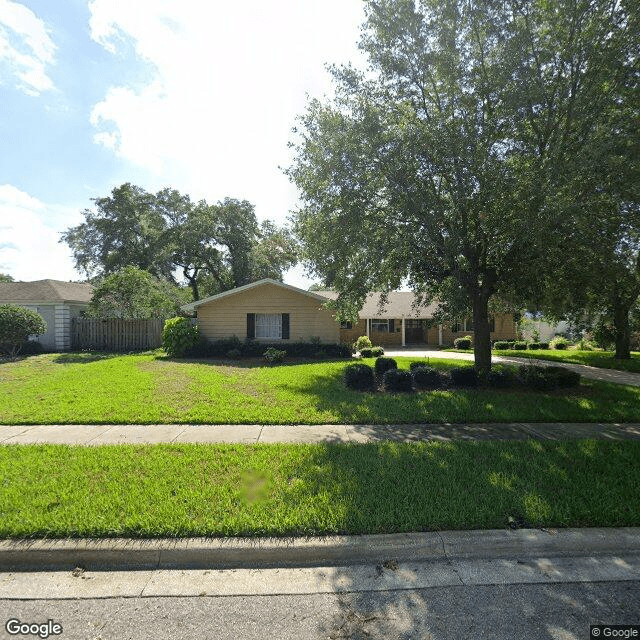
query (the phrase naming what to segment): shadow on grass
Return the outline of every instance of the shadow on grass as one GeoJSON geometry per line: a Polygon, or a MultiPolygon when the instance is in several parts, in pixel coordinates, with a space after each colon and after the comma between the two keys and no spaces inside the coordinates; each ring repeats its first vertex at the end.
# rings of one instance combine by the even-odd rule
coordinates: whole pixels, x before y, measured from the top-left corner
{"type": "Polygon", "coordinates": [[[318,412],[333,414],[339,423],[385,424],[431,422],[441,423],[464,422],[622,422],[640,419],[639,392],[633,388],[615,384],[586,381],[576,389],[543,392],[523,390],[503,390],[452,388],[441,390],[408,393],[360,392],[347,389],[342,382],[342,371],[338,370],[279,383],[279,387],[308,398],[318,412]]]}
{"type": "MultiPolygon", "coordinates": [[[[335,503],[339,505],[344,532],[387,532],[536,527],[636,526],[640,520],[632,507],[640,498],[640,487],[632,476],[640,451],[640,446],[589,441],[570,443],[529,441],[525,443],[455,443],[409,446],[384,443],[348,448],[329,446],[318,449],[315,458],[318,488],[329,482],[335,503]],[[619,472],[611,474],[611,465],[619,466],[619,472]]],[[[602,599],[602,584],[569,584],[468,586],[460,584],[465,571],[450,565],[451,582],[431,589],[411,588],[412,562],[383,555],[361,569],[368,571],[370,588],[363,589],[351,567],[336,567],[330,570],[340,612],[318,626],[325,638],[449,638],[460,637],[525,638],[535,631],[537,638],[581,637],[586,624],[600,622],[619,606],[614,595],[602,599]],[[398,574],[406,580],[399,590],[396,581],[398,574]],[[385,590],[384,583],[396,584],[385,590]]],[[[517,575],[530,571],[540,576],[535,582],[546,582],[549,575],[568,581],[563,567],[545,558],[543,573],[534,558],[519,561],[517,575]]],[[[623,611],[626,623],[633,623],[638,613],[637,593],[627,593],[627,604],[632,609],[623,611]]],[[[497,562],[507,574],[516,557],[497,562]]]]}
{"type": "Polygon", "coordinates": [[[283,362],[270,364],[261,357],[250,357],[239,359],[233,359],[222,356],[218,357],[173,357],[165,355],[158,355],[156,360],[180,364],[200,364],[215,367],[222,366],[251,369],[259,368],[274,369],[297,366],[306,364],[345,363],[356,362],[351,358],[299,358],[289,357],[283,362]]]}
{"type": "MultiPolygon", "coordinates": [[[[103,352],[91,351],[89,352],[71,352],[59,353],[52,357],[51,361],[57,364],[86,364],[98,361],[106,360],[114,358],[121,357],[128,355],[127,353],[111,352],[103,352]]],[[[135,352],[135,355],[140,355],[142,352],[135,352]]]]}

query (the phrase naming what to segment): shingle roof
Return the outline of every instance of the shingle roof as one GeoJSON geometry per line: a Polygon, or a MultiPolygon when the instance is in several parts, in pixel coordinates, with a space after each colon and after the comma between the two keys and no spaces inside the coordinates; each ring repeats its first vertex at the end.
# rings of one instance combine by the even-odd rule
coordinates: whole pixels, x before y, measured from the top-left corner
{"type": "MultiPolygon", "coordinates": [[[[358,315],[361,318],[393,318],[398,319],[403,317],[410,318],[421,318],[423,319],[432,318],[438,307],[438,301],[425,306],[416,306],[417,298],[413,292],[405,292],[393,291],[388,293],[388,298],[386,304],[380,309],[380,303],[381,293],[377,292],[369,293],[366,298],[363,306],[358,315]]],[[[326,290],[315,291],[315,293],[332,300],[337,299],[338,293],[334,291],[326,290]]]]}
{"type": "Polygon", "coordinates": [[[92,285],[85,283],[76,283],[46,279],[37,281],[0,283],[0,303],[15,302],[89,302],[91,298],[93,289],[92,285]]]}

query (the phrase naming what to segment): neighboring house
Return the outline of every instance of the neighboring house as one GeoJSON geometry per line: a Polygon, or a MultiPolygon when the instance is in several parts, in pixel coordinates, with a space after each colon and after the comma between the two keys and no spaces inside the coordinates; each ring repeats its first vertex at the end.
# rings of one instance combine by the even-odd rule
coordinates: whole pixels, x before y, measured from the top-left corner
{"type": "Polygon", "coordinates": [[[87,308],[92,295],[92,285],[47,279],[37,281],[0,283],[0,304],[12,304],[22,306],[38,312],[43,318],[47,325],[46,333],[35,338],[42,344],[45,349],[53,351],[64,351],[71,348],[71,319],[79,316],[82,310],[87,308]]]}
{"type": "MultiPolygon", "coordinates": [[[[415,295],[410,292],[390,292],[386,305],[380,308],[380,293],[368,294],[357,323],[336,323],[334,311],[324,308],[326,301],[337,298],[337,293],[330,291],[307,291],[270,279],[265,279],[183,306],[182,310],[196,313],[202,335],[210,341],[235,336],[243,340],[247,338],[266,341],[308,341],[312,338],[319,338],[323,343],[352,342],[361,335],[368,335],[374,344],[383,346],[434,345],[452,344],[454,339],[468,334],[473,335],[473,328],[470,319],[451,324],[436,324],[433,320],[436,304],[415,308],[415,295]]],[[[512,315],[502,314],[492,318],[491,340],[515,339],[517,334],[512,315]]]]}

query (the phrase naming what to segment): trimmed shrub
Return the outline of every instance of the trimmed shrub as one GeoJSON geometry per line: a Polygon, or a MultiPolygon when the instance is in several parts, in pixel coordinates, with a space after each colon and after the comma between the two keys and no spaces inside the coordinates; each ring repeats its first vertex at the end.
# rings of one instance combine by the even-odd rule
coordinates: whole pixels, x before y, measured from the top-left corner
{"type": "Polygon", "coordinates": [[[376,357],[376,358],[384,355],[384,350],[383,348],[378,346],[379,347],[374,347],[371,349],[372,357],[376,357]]]}
{"type": "Polygon", "coordinates": [[[359,336],[353,344],[354,350],[362,352],[362,348],[370,348],[373,346],[371,341],[368,336],[359,336]]]}
{"type": "Polygon", "coordinates": [[[273,347],[270,347],[262,354],[264,359],[270,364],[282,362],[287,354],[285,350],[278,349],[273,347]]]}
{"type": "Polygon", "coordinates": [[[540,342],[538,348],[542,350],[548,350],[549,348],[549,343],[544,342],[540,342]]]}
{"type": "Polygon", "coordinates": [[[378,357],[375,362],[375,372],[377,376],[383,376],[386,371],[397,369],[397,362],[393,358],[385,357],[378,357]]]}
{"type": "Polygon", "coordinates": [[[0,305],[0,353],[4,352],[11,358],[15,358],[28,339],[29,335],[40,335],[46,333],[46,324],[43,318],[36,312],[21,306],[9,304],[0,305]]]}
{"type": "Polygon", "coordinates": [[[547,366],[545,369],[546,375],[555,379],[557,388],[570,388],[580,386],[581,374],[573,370],[558,366],[547,366]]]}
{"type": "Polygon", "coordinates": [[[446,384],[446,377],[434,368],[423,365],[418,367],[412,367],[411,370],[413,377],[414,386],[418,389],[425,390],[443,388],[446,384]]]}
{"type": "Polygon", "coordinates": [[[457,387],[476,387],[478,383],[477,371],[472,367],[451,368],[450,375],[452,384],[457,387]]]}
{"type": "Polygon", "coordinates": [[[527,343],[524,341],[517,341],[513,343],[513,347],[511,347],[515,350],[526,350],[527,348],[527,343]]]}
{"type": "Polygon", "coordinates": [[[555,366],[522,365],[519,370],[519,374],[522,381],[525,385],[538,390],[549,391],[560,388],[570,388],[579,386],[581,379],[581,375],[574,371],[563,367],[555,366]]]}
{"type": "Polygon", "coordinates": [[[41,343],[35,340],[27,340],[20,349],[20,353],[24,355],[38,355],[44,353],[45,349],[41,343]]]}
{"type": "Polygon", "coordinates": [[[517,376],[514,369],[496,366],[489,371],[486,378],[486,383],[488,387],[499,389],[513,388],[518,382],[517,376]]]}
{"type": "Polygon", "coordinates": [[[344,369],[344,382],[347,388],[364,391],[365,390],[372,390],[375,386],[375,377],[373,369],[370,366],[360,363],[349,365],[344,369]]]}
{"type": "Polygon", "coordinates": [[[538,342],[531,342],[527,344],[527,349],[532,350],[538,350],[540,347],[540,343],[538,342]]]}
{"type": "Polygon", "coordinates": [[[373,354],[373,348],[364,348],[360,349],[360,354],[362,358],[369,358],[374,357],[373,354]]]}
{"type": "Polygon", "coordinates": [[[533,389],[541,391],[547,391],[554,390],[557,385],[556,379],[545,372],[545,367],[534,365],[521,365],[519,368],[519,378],[524,385],[533,389]]]}
{"type": "Polygon", "coordinates": [[[566,350],[569,345],[568,341],[564,337],[558,336],[551,341],[550,345],[553,349],[560,350],[566,350]]]}
{"type": "Polygon", "coordinates": [[[404,370],[393,369],[386,370],[383,376],[383,385],[386,391],[403,392],[411,392],[413,389],[413,377],[410,371],[404,370]]]}
{"type": "Polygon", "coordinates": [[[464,337],[454,339],[454,347],[458,349],[471,349],[472,345],[472,339],[469,335],[464,337]]]}
{"type": "Polygon", "coordinates": [[[409,366],[410,370],[413,371],[418,368],[422,368],[429,367],[429,363],[427,359],[423,360],[417,361],[412,361],[409,366]]]}
{"type": "Polygon", "coordinates": [[[497,350],[503,350],[512,349],[513,347],[513,342],[505,341],[495,341],[493,348],[497,350]]]}
{"type": "Polygon", "coordinates": [[[198,343],[199,333],[199,328],[197,324],[193,324],[191,318],[179,317],[176,317],[166,320],[162,333],[162,345],[165,351],[169,356],[176,357],[180,357],[186,354],[189,349],[193,347],[198,343]]]}
{"type": "Polygon", "coordinates": [[[238,349],[231,349],[227,352],[226,356],[229,358],[236,359],[241,357],[241,351],[238,349]]]}
{"type": "Polygon", "coordinates": [[[352,349],[350,344],[338,344],[334,343],[328,344],[304,342],[284,343],[275,344],[252,340],[241,341],[238,337],[234,337],[221,339],[214,341],[201,340],[188,350],[185,354],[194,357],[228,357],[229,351],[238,350],[243,357],[261,357],[267,348],[273,348],[285,351],[287,355],[292,357],[311,358],[318,357],[318,353],[323,357],[351,358],[352,349]]]}

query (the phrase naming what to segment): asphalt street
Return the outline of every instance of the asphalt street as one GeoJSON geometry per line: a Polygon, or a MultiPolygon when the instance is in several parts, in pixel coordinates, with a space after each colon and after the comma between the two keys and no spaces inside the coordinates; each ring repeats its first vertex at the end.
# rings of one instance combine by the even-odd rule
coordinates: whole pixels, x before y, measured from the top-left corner
{"type": "Polygon", "coordinates": [[[590,638],[589,626],[596,623],[640,624],[640,581],[607,582],[438,586],[424,589],[290,595],[218,597],[204,596],[180,597],[153,597],[23,600],[0,600],[0,616],[3,620],[2,638],[35,638],[39,637],[8,635],[3,624],[9,617],[25,622],[43,623],[50,619],[62,626],[62,634],[49,637],[78,640],[209,640],[213,639],[250,640],[308,640],[349,638],[353,640],[428,640],[466,640],[486,638],[492,640],[585,640],[590,638]]]}

